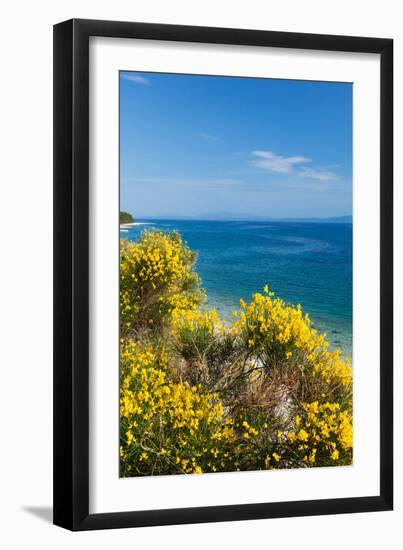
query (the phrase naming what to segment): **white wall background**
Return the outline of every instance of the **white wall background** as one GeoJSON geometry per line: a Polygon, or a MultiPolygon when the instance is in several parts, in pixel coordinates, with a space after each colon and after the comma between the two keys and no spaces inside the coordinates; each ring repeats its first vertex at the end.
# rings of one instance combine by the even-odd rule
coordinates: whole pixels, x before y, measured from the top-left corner
{"type": "Polygon", "coordinates": [[[52,24],[72,17],[250,28],[289,31],[388,37],[395,38],[395,226],[396,282],[403,279],[403,221],[397,214],[403,211],[403,193],[398,183],[403,177],[403,162],[400,153],[403,147],[403,44],[402,9],[400,0],[365,0],[326,2],[315,0],[250,0],[236,4],[234,0],[204,0],[198,3],[187,0],[104,1],[75,0],[52,2],[48,0],[25,1],[14,0],[1,8],[1,53],[0,122],[2,159],[0,163],[0,237],[1,241],[0,294],[0,417],[1,421],[0,486],[0,544],[5,548],[88,548],[133,547],[174,549],[241,548],[257,545],[267,548],[325,548],[329,550],[344,548],[398,548],[403,538],[401,527],[403,520],[403,485],[400,465],[403,461],[401,395],[403,388],[403,377],[399,369],[403,352],[403,294],[396,289],[395,375],[396,413],[396,503],[394,512],[385,513],[272,520],[219,524],[179,526],[73,534],[51,525],[52,410],[51,406],[52,340],[51,322],[52,284],[52,24]]]}

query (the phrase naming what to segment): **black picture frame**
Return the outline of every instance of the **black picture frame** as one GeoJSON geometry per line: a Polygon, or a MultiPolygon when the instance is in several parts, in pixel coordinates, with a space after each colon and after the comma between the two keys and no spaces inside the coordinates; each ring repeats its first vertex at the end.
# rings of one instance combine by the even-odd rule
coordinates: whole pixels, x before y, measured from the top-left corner
{"type": "Polygon", "coordinates": [[[84,530],[224,521],[391,510],[393,506],[393,190],[393,39],[319,35],[223,28],[215,28],[73,19],[54,26],[54,524],[72,530],[84,530]],[[380,194],[381,203],[380,312],[380,494],[364,497],[235,505],[94,514],[89,513],[89,223],[89,42],[92,36],[303,49],[351,52],[378,53],[381,59],[380,194]]]}

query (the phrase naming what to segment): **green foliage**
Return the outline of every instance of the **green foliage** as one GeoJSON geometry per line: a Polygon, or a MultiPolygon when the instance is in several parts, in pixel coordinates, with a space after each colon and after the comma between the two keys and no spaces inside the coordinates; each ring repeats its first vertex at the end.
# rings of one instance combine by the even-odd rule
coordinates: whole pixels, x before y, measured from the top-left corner
{"type": "Polygon", "coordinates": [[[134,222],[134,218],[133,217],[130,213],[121,211],[119,217],[119,223],[122,224],[132,223],[134,222]]]}

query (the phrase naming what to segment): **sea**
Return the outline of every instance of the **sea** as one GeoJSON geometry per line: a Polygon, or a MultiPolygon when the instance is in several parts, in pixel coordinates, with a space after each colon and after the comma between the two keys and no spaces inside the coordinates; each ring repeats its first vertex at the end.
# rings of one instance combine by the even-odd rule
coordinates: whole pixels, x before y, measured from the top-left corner
{"type": "Polygon", "coordinates": [[[303,311],[309,314],[315,328],[321,332],[325,332],[332,348],[341,349],[344,355],[351,357],[352,343],[352,223],[295,222],[169,220],[155,219],[137,223],[121,233],[121,238],[137,241],[144,230],[156,229],[164,231],[178,230],[190,247],[198,253],[196,268],[202,280],[202,285],[207,294],[207,307],[216,309],[224,319],[231,320],[233,310],[239,310],[239,298],[249,301],[255,292],[261,292],[266,284],[277,295],[290,304],[301,304],[303,311]]]}

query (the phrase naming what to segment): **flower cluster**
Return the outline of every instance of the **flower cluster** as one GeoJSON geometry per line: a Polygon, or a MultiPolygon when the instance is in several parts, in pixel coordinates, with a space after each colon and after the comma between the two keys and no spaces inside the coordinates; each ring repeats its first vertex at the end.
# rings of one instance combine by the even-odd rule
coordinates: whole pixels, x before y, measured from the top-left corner
{"type": "Polygon", "coordinates": [[[202,393],[199,388],[190,386],[185,383],[174,383],[169,380],[168,359],[165,351],[148,344],[122,342],[121,349],[120,446],[121,476],[180,473],[200,473],[204,471],[220,471],[233,469],[231,448],[234,437],[231,418],[225,418],[223,406],[218,396],[214,394],[208,395],[202,393]]]}
{"type": "Polygon", "coordinates": [[[252,303],[246,304],[244,300],[240,300],[241,310],[240,317],[237,326],[248,347],[265,351],[271,358],[288,359],[296,352],[302,349],[311,354],[320,347],[324,348],[328,345],[323,335],[318,335],[316,331],[311,328],[311,322],[308,314],[303,315],[300,304],[295,307],[287,305],[282,299],[273,296],[266,285],[264,294],[257,293],[253,295],[252,303]]]}
{"type": "Polygon", "coordinates": [[[291,447],[293,453],[307,463],[314,465],[328,466],[346,464],[350,464],[352,460],[353,434],[351,410],[341,410],[340,403],[330,403],[326,402],[321,404],[316,401],[311,403],[304,403],[302,414],[295,417],[294,422],[294,429],[283,435],[287,446],[291,447]]]}
{"type": "Polygon", "coordinates": [[[188,248],[177,232],[167,233],[159,231],[144,231],[139,242],[121,241],[120,268],[120,317],[121,333],[126,334],[145,327],[149,329],[160,328],[163,323],[170,319],[170,315],[174,310],[185,311],[196,308],[204,299],[204,294],[200,287],[200,280],[194,269],[196,254],[188,248]]]}
{"type": "Polygon", "coordinates": [[[120,281],[121,351],[120,364],[120,471],[122,476],[130,476],[347,465],[352,463],[352,375],[350,363],[337,351],[331,350],[324,334],[319,334],[300,306],[289,305],[265,288],[263,293],[254,294],[250,303],[240,302],[240,312],[234,312],[234,323],[223,323],[215,310],[207,311],[199,309],[205,297],[195,267],[196,256],[175,232],[145,231],[137,243],[122,241],[120,281]]]}
{"type": "Polygon", "coordinates": [[[198,310],[194,310],[182,311],[177,309],[173,312],[172,317],[171,333],[173,346],[181,357],[192,362],[198,362],[203,361],[209,350],[215,342],[220,332],[221,324],[219,317],[215,310],[205,312],[198,310]]]}
{"type": "Polygon", "coordinates": [[[201,331],[212,334],[220,329],[221,323],[218,313],[214,310],[207,311],[193,310],[184,311],[176,310],[172,316],[172,327],[173,333],[179,334],[188,331],[192,333],[202,332],[201,331]]]}
{"type": "Polygon", "coordinates": [[[258,356],[264,368],[271,372],[280,365],[282,371],[298,368],[303,376],[304,380],[304,390],[312,400],[317,398],[350,400],[352,388],[352,376],[351,365],[347,359],[343,360],[339,350],[330,351],[325,334],[319,334],[311,325],[311,321],[308,315],[303,313],[300,305],[295,306],[287,305],[282,299],[275,297],[266,285],[264,294],[257,293],[253,295],[253,299],[248,305],[241,299],[241,311],[235,327],[251,355],[258,356]]]}

